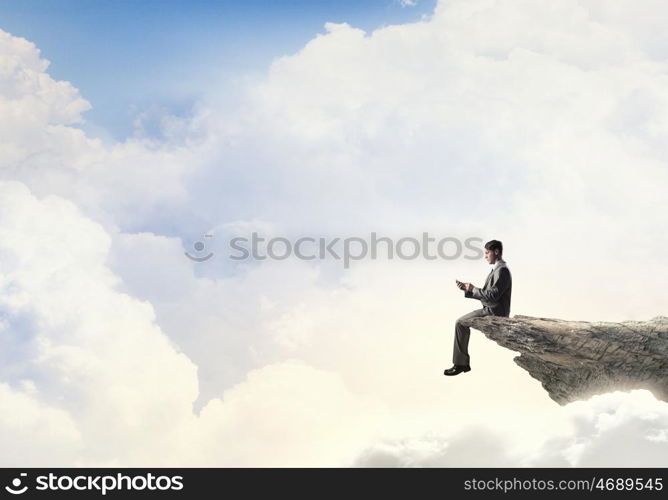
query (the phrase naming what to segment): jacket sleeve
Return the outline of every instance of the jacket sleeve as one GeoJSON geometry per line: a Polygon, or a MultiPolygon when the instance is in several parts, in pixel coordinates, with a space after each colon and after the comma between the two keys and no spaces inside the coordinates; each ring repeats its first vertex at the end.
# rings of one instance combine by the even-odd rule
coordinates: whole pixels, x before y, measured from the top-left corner
{"type": "Polygon", "coordinates": [[[498,276],[495,275],[489,288],[483,290],[474,286],[471,294],[472,298],[476,298],[484,301],[493,303],[498,301],[499,297],[509,288],[511,281],[510,271],[506,267],[502,267],[499,269],[498,276]]]}
{"type": "Polygon", "coordinates": [[[472,292],[470,291],[465,291],[465,295],[464,293],[465,298],[472,298],[476,299],[478,298],[474,297],[472,292]]]}

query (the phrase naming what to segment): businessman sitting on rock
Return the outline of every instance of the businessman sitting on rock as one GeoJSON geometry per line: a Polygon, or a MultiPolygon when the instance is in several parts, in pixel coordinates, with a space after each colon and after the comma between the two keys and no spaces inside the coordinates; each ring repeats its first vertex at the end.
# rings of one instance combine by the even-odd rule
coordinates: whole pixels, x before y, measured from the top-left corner
{"type": "Polygon", "coordinates": [[[475,287],[470,283],[465,283],[455,280],[458,288],[465,291],[465,297],[480,300],[483,307],[458,318],[455,325],[455,334],[453,352],[453,360],[454,366],[444,371],[444,375],[451,376],[470,371],[470,360],[468,352],[468,346],[470,334],[470,328],[461,322],[471,318],[492,315],[509,317],[510,312],[512,277],[510,271],[502,257],[503,247],[501,241],[491,240],[485,244],[484,256],[492,268],[482,288],[475,287]]]}

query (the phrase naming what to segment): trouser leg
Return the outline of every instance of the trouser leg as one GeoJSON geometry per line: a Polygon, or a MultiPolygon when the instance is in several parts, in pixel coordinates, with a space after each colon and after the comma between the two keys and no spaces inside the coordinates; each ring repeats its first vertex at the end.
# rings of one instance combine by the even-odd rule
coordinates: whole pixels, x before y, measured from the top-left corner
{"type": "Polygon", "coordinates": [[[460,321],[474,317],[483,316],[487,315],[483,308],[471,312],[457,319],[455,326],[455,331],[453,351],[453,363],[457,365],[470,365],[470,357],[468,353],[468,346],[470,334],[470,328],[462,324],[460,321]]]}

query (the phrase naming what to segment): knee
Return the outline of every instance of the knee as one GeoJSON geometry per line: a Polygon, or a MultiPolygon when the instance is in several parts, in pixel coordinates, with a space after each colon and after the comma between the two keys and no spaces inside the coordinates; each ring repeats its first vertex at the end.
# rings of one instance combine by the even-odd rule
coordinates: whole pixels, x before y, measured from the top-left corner
{"type": "Polygon", "coordinates": [[[468,314],[466,314],[462,316],[458,318],[457,317],[456,324],[462,324],[463,321],[470,319],[471,316],[468,314]]]}

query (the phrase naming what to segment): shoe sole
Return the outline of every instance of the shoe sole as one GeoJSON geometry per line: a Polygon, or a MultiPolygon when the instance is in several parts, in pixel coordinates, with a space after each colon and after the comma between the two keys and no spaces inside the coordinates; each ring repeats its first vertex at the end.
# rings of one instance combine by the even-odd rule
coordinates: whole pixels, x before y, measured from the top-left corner
{"type": "Polygon", "coordinates": [[[461,373],[465,373],[471,371],[471,369],[470,367],[466,369],[463,369],[459,372],[455,374],[456,373],[445,373],[444,371],[444,375],[449,376],[453,376],[457,375],[461,373]]]}

